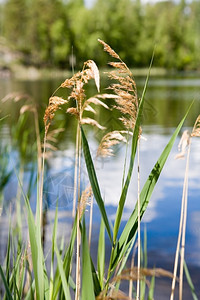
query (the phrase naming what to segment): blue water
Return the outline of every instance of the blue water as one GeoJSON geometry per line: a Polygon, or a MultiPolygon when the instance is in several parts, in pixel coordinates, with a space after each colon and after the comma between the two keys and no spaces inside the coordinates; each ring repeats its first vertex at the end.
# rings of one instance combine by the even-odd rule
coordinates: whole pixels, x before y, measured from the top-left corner
{"type": "MultiPolygon", "coordinates": [[[[143,119],[143,138],[140,145],[140,191],[153,167],[194,97],[196,100],[183,129],[191,129],[200,111],[199,98],[200,87],[199,86],[200,78],[193,79],[189,78],[152,78],[147,93],[143,119]]],[[[147,248],[149,255],[149,264],[164,267],[169,264],[172,272],[178,234],[182,193],[185,169],[186,159],[178,160],[173,159],[178,152],[178,145],[181,135],[179,135],[176,141],[154,190],[149,204],[142,220],[141,226],[143,235],[145,227],[147,231],[147,248]]],[[[59,234],[65,233],[69,236],[72,221],[70,217],[72,206],[72,201],[74,189],[74,159],[75,145],[68,128],[67,134],[58,145],[60,150],[54,152],[52,156],[47,161],[44,184],[44,209],[53,216],[57,201],[60,215],[61,227],[59,234]]],[[[188,266],[200,267],[200,143],[200,138],[193,138],[191,148],[189,175],[188,201],[185,256],[188,266]]],[[[95,165],[102,196],[104,200],[109,219],[113,224],[121,192],[124,162],[126,150],[126,145],[121,145],[115,149],[115,155],[110,158],[96,160],[95,165]]],[[[3,212],[0,220],[1,224],[0,235],[2,242],[5,235],[5,221],[11,208],[13,212],[16,206],[17,178],[14,172],[4,190],[4,197],[3,212]]],[[[135,206],[137,199],[137,174],[135,166],[122,219],[123,220],[121,232],[135,206]]],[[[36,178],[35,171],[32,172],[34,165],[29,162],[25,167],[23,183],[25,190],[31,180],[33,191],[30,200],[33,211],[35,211],[36,187],[36,178]],[[30,173],[34,174],[32,179],[30,173]]],[[[93,221],[93,241],[97,245],[99,228],[101,216],[95,203],[93,221]]],[[[99,140],[97,132],[93,133],[88,133],[90,149],[93,157],[95,158],[99,140]]],[[[14,87],[27,88],[26,82],[9,84],[5,82],[0,91],[1,98],[14,87]]],[[[19,172],[19,154],[11,147],[9,169],[15,168],[19,172]]],[[[0,132],[1,142],[8,141],[11,145],[9,123],[0,132]]],[[[82,161],[81,174],[81,188],[83,191],[88,182],[88,178],[84,163],[82,161]]],[[[105,112],[106,125],[114,125],[117,119],[105,112]]],[[[89,219],[89,205],[86,209],[86,218],[89,219]]],[[[44,87],[53,87],[48,83],[43,82],[44,87]]],[[[4,245],[0,243],[0,252],[4,251],[4,245]]],[[[38,82],[34,87],[34,93],[38,84],[43,84],[38,82]]],[[[68,127],[73,133],[75,128],[68,127]]],[[[200,278],[200,270],[196,276],[200,278]]],[[[142,79],[138,82],[143,83],[144,79],[142,79]]]]}

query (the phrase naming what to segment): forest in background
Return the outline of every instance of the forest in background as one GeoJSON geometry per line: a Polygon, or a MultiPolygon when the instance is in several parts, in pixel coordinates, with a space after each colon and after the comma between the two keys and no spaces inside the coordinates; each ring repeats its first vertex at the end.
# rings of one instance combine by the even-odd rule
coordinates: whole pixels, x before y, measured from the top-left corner
{"type": "Polygon", "coordinates": [[[20,54],[20,63],[28,66],[32,65],[38,67],[56,67],[64,69],[71,68],[72,54],[75,59],[75,67],[79,68],[86,59],[93,59],[100,67],[106,65],[107,59],[96,39],[100,38],[110,44],[127,64],[132,67],[147,67],[156,44],[156,53],[153,67],[163,67],[167,69],[188,70],[200,70],[200,0],[194,0],[189,3],[184,0],[178,2],[168,1],[153,3],[144,3],[139,0],[96,0],[91,8],[86,7],[83,0],[8,0],[0,4],[0,30],[1,44],[5,43],[12,49],[20,54]]]}

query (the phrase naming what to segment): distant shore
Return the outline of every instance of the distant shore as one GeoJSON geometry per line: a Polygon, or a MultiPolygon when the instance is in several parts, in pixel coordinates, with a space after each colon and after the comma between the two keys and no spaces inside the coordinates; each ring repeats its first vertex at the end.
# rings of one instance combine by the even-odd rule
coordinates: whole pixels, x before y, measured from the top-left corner
{"type": "MultiPolygon", "coordinates": [[[[29,66],[27,67],[22,65],[16,64],[14,64],[10,67],[8,67],[0,68],[0,78],[13,78],[19,80],[31,80],[29,81],[36,80],[48,79],[65,78],[69,77],[72,75],[72,71],[68,69],[48,68],[37,68],[33,66],[29,66]]],[[[195,70],[185,71],[172,70],[168,70],[163,68],[154,68],[154,66],[151,70],[151,76],[162,76],[178,74],[182,75],[185,74],[190,76],[200,74],[200,72],[195,70]]],[[[148,68],[133,68],[132,70],[133,76],[146,76],[148,72],[148,68]]],[[[100,69],[100,73],[103,75],[108,69],[100,69]]]]}

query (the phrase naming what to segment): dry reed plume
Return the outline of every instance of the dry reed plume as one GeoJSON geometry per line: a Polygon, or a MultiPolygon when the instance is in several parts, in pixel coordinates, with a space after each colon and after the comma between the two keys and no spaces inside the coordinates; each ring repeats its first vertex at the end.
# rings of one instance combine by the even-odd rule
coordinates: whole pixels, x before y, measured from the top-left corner
{"type": "Polygon", "coordinates": [[[92,189],[90,185],[89,185],[82,193],[80,201],[78,206],[79,214],[79,216],[80,220],[84,212],[87,205],[90,205],[90,199],[92,196],[92,189]]]}
{"type": "MultiPolygon", "coordinates": [[[[75,212],[77,193],[78,191],[78,202],[77,217],[79,221],[82,215],[85,208],[86,203],[91,193],[91,189],[85,191],[82,195],[80,198],[81,157],[81,142],[80,125],[86,124],[98,127],[100,129],[106,129],[97,122],[97,121],[92,118],[87,117],[83,118],[84,111],[89,111],[95,114],[96,113],[95,109],[90,104],[100,105],[108,108],[99,98],[98,100],[98,95],[87,99],[85,92],[84,85],[88,83],[89,80],[94,79],[98,93],[100,89],[100,80],[99,71],[96,65],[93,60],[88,60],[84,65],[82,71],[75,74],[70,79],[66,79],[61,85],[62,88],[72,89],[68,100],[75,100],[76,107],[71,107],[67,109],[67,113],[74,115],[78,120],[76,140],[76,154],[75,161],[74,184],[74,191],[73,208],[72,215],[75,216],[75,212]]],[[[77,242],[76,265],[76,287],[75,299],[78,300],[80,297],[80,248],[81,240],[80,235],[79,222],[77,222],[77,242]]]]}
{"type": "Polygon", "coordinates": [[[149,287],[150,285],[149,280],[146,279],[146,277],[162,277],[173,278],[173,274],[170,272],[164,269],[160,268],[152,268],[154,269],[148,268],[141,268],[138,270],[137,266],[129,269],[125,269],[120,275],[114,277],[112,281],[109,285],[109,290],[106,297],[105,292],[106,291],[102,291],[96,299],[99,300],[109,300],[114,299],[112,300],[121,299],[126,299],[131,300],[132,298],[121,291],[116,289],[116,284],[122,280],[129,281],[129,280],[136,281],[145,281],[145,282],[149,287]]]}
{"type": "Polygon", "coordinates": [[[59,108],[60,110],[60,106],[68,103],[68,101],[62,98],[55,96],[51,97],[50,97],[48,106],[45,111],[44,118],[43,117],[45,128],[45,135],[47,135],[48,130],[51,123],[55,115],[55,113],[59,108]]]}
{"type": "MultiPolygon", "coordinates": [[[[108,73],[109,79],[116,81],[116,83],[112,83],[109,88],[111,89],[116,96],[115,101],[116,105],[114,106],[122,115],[119,119],[123,124],[127,130],[133,132],[135,127],[139,109],[139,100],[137,95],[137,91],[136,84],[131,71],[116,52],[108,45],[103,41],[99,39],[98,41],[104,46],[104,49],[109,55],[118,60],[118,62],[111,62],[108,64],[114,68],[114,70],[108,73]]],[[[99,148],[104,156],[112,154],[112,149],[109,147],[119,142],[119,138],[109,138],[109,134],[102,143],[100,148],[99,148]]],[[[139,132],[138,143],[138,240],[140,245],[140,190],[139,158],[139,138],[142,131],[140,126],[139,132]]],[[[137,285],[137,292],[136,299],[139,299],[140,289],[140,283],[138,278],[137,285]]],[[[138,276],[139,278],[140,262],[140,248],[139,246],[138,257],[138,276]]],[[[125,159],[124,168],[124,172],[122,186],[124,183],[124,179],[126,163],[126,157],[125,159]]]]}
{"type": "Polygon", "coordinates": [[[192,137],[200,137],[200,114],[197,118],[192,131],[191,136],[192,137]]]}
{"type": "Polygon", "coordinates": [[[137,90],[135,81],[133,77],[132,73],[125,63],[121,60],[120,56],[108,45],[102,40],[97,40],[104,46],[104,50],[109,53],[108,54],[114,58],[120,61],[118,62],[112,62],[108,63],[115,69],[108,73],[109,78],[113,80],[117,81],[117,83],[113,83],[109,88],[114,92],[116,105],[114,107],[122,113],[122,117],[119,118],[128,130],[133,130],[135,126],[139,105],[139,101],[137,95],[137,90]]]}
{"type": "Polygon", "coordinates": [[[110,148],[120,143],[121,142],[127,142],[127,138],[123,136],[123,134],[127,134],[127,131],[114,131],[107,133],[102,139],[99,145],[97,152],[97,156],[107,157],[109,156],[113,156],[113,150],[114,149],[110,148]]]}

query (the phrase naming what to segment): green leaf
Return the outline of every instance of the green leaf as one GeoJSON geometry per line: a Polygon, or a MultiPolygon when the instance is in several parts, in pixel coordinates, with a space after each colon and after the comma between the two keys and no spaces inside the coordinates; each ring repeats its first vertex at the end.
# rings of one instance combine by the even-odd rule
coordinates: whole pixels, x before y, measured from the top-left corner
{"type": "Polygon", "coordinates": [[[29,200],[25,194],[23,190],[22,184],[16,172],[15,172],[17,177],[26,206],[28,217],[28,222],[29,236],[31,248],[32,261],[35,280],[36,294],[36,298],[39,300],[43,300],[44,299],[45,289],[48,289],[47,285],[45,288],[46,279],[44,282],[44,278],[46,277],[46,270],[44,264],[43,252],[42,248],[41,239],[41,234],[39,212],[39,197],[37,197],[36,219],[36,226],[35,223],[34,218],[30,205],[29,200]]]}
{"type": "Polygon", "coordinates": [[[184,260],[184,269],[187,281],[191,291],[193,299],[196,300],[198,300],[198,298],[195,292],[195,290],[190,274],[188,269],[187,266],[186,262],[184,260]]]}
{"type": "Polygon", "coordinates": [[[99,235],[98,252],[97,267],[98,272],[99,280],[101,287],[102,291],[103,289],[104,278],[105,262],[105,228],[103,220],[101,220],[100,230],[99,235]]]}
{"type": "Polygon", "coordinates": [[[95,296],[98,296],[100,294],[101,290],[101,288],[98,276],[97,277],[97,273],[94,266],[92,259],[91,260],[91,266],[93,279],[94,289],[95,296]]]}
{"type": "MultiPolygon", "coordinates": [[[[141,247],[141,265],[143,268],[147,268],[147,260],[148,262],[147,255],[147,237],[146,228],[145,226],[144,233],[144,249],[142,252],[142,244],[141,247]]],[[[141,287],[140,290],[141,288],[140,296],[141,294],[141,299],[145,299],[146,285],[146,276],[144,276],[143,280],[141,282],[141,287]]]]}
{"type": "MultiPolygon", "coordinates": [[[[77,225],[77,213],[76,215],[71,233],[71,237],[69,245],[66,251],[65,250],[65,255],[63,261],[63,268],[64,268],[67,281],[68,283],[69,281],[70,270],[72,261],[74,246],[76,235],[77,229],[76,231],[77,225]]],[[[60,291],[61,287],[61,280],[58,268],[55,273],[54,279],[53,298],[51,299],[57,299],[57,296],[60,291]]]]}
{"type": "Polygon", "coordinates": [[[2,268],[0,264],[0,274],[4,284],[6,292],[6,295],[9,300],[13,300],[9,287],[4,274],[2,268]]]}
{"type": "Polygon", "coordinates": [[[82,236],[82,295],[81,299],[84,300],[90,300],[94,299],[95,300],[94,287],[92,274],[91,261],[88,244],[86,233],[85,219],[83,217],[82,236]]]}
{"type": "Polygon", "coordinates": [[[109,238],[112,244],[112,240],[111,231],[108,219],[105,208],[103,200],[101,196],[99,185],[98,183],[96,174],[91,156],[88,143],[86,138],[82,126],[81,129],[82,139],[83,145],[83,149],[86,165],[90,182],[93,192],[95,198],[100,210],[109,238]]]}
{"type": "MultiPolygon", "coordinates": [[[[171,138],[169,142],[163,151],[160,157],[156,163],[149,176],[141,192],[140,197],[140,203],[141,207],[140,212],[141,219],[146,209],[153,191],[166,161],[174,143],[177,136],[193,103],[192,103],[189,108],[186,114],[179,124],[171,138]]],[[[115,248],[115,252],[113,258],[112,267],[118,263],[123,256],[131,241],[134,237],[137,230],[138,223],[137,220],[137,203],[129,219],[126,224],[118,242],[115,248]]]]}
{"type": "Polygon", "coordinates": [[[54,247],[56,253],[58,265],[58,267],[61,278],[62,285],[65,297],[65,299],[69,299],[70,300],[71,298],[70,294],[69,285],[66,278],[65,272],[63,267],[63,263],[58,249],[56,243],[54,247]]]}
{"type": "MultiPolygon", "coordinates": [[[[53,295],[53,291],[54,287],[53,280],[54,273],[53,269],[54,261],[54,249],[56,242],[57,229],[58,219],[58,206],[57,204],[56,209],[54,221],[53,233],[52,238],[52,246],[51,259],[51,263],[50,280],[50,285],[49,290],[50,288],[49,295],[49,299],[52,299],[53,295]]],[[[57,203],[58,205],[58,202],[57,203]]]]}
{"type": "Polygon", "coordinates": [[[153,276],[151,280],[150,287],[149,289],[148,300],[154,300],[154,296],[155,282],[155,276],[153,276]]]}

